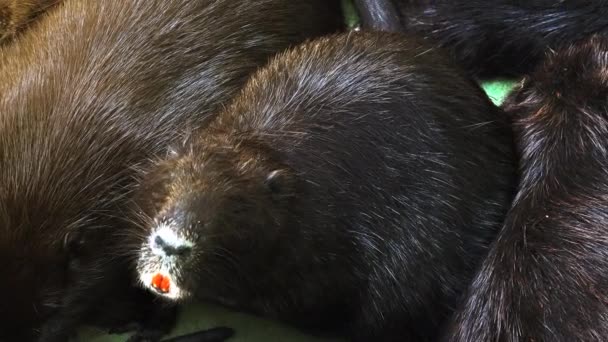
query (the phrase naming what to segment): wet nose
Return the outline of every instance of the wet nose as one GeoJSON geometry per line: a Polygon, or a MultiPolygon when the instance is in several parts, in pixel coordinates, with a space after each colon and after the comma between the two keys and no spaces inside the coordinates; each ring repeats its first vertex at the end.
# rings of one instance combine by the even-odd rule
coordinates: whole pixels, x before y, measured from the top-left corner
{"type": "Polygon", "coordinates": [[[154,239],[155,248],[156,247],[164,251],[167,256],[182,256],[186,255],[191,251],[191,247],[187,245],[183,244],[176,243],[176,244],[169,243],[163,239],[159,234],[154,239]]]}

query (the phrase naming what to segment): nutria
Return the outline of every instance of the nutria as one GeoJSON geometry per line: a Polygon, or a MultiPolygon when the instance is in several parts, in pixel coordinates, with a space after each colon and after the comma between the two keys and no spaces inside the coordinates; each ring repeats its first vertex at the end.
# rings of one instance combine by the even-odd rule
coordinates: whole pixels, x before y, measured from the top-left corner
{"type": "Polygon", "coordinates": [[[143,285],[174,301],[200,298],[288,322],[313,333],[340,334],[356,341],[431,341],[469,281],[508,208],[515,185],[515,162],[511,132],[504,115],[491,104],[480,88],[446,58],[413,37],[382,33],[353,33],[322,38],[304,44],[274,58],[266,67],[254,74],[237,98],[206,127],[191,136],[142,180],[136,199],[142,214],[142,240],[137,268],[143,285]]]}
{"type": "Polygon", "coordinates": [[[594,33],[608,34],[608,2],[603,0],[444,0],[367,0],[358,2],[358,7],[361,14],[363,29],[386,29],[391,31],[400,30],[417,32],[447,49],[455,58],[462,65],[473,75],[480,78],[507,77],[517,77],[530,72],[540,63],[549,50],[565,47],[594,33]]]}
{"type": "Polygon", "coordinates": [[[606,222],[608,215],[608,94],[608,38],[593,37],[553,53],[504,103],[505,108],[513,117],[521,163],[521,183],[512,208],[500,233],[469,290],[465,304],[456,316],[446,339],[450,341],[605,341],[608,334],[608,303],[606,290],[608,285],[608,232],[606,222]]]}
{"type": "Polygon", "coordinates": [[[283,0],[240,1],[182,0],[66,0],[53,8],[21,36],[18,44],[7,44],[0,52],[0,268],[5,276],[0,284],[0,291],[6,294],[0,307],[0,340],[28,341],[37,337],[42,341],[63,341],[88,312],[115,294],[112,289],[128,279],[121,270],[128,240],[132,218],[126,208],[139,175],[158,153],[165,153],[168,143],[181,139],[181,133],[203,123],[241,88],[248,75],[275,53],[308,38],[338,30],[342,24],[339,1],[318,0],[302,2],[283,0]]]}
{"type": "Polygon", "coordinates": [[[0,45],[12,38],[36,18],[61,0],[0,0],[0,45]]]}

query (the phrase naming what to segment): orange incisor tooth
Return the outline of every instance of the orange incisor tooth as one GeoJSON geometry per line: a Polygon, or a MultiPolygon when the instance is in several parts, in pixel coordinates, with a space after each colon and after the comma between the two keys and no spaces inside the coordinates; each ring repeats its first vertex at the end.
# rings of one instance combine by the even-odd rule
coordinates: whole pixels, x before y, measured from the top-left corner
{"type": "Polygon", "coordinates": [[[170,281],[169,277],[163,276],[162,274],[158,273],[152,277],[152,287],[153,287],[159,290],[164,293],[165,293],[169,292],[170,286],[170,281]]]}

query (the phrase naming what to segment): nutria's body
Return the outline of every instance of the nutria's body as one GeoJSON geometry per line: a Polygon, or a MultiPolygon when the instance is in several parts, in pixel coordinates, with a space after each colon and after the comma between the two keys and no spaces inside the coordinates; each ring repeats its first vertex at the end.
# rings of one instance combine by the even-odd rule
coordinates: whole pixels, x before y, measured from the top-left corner
{"type": "Polygon", "coordinates": [[[482,78],[502,76],[518,76],[531,72],[551,49],[559,49],[595,33],[608,34],[608,1],[602,0],[457,0],[368,0],[366,4],[359,7],[363,21],[363,27],[392,30],[399,26],[401,30],[417,32],[445,47],[471,74],[482,78]]]}
{"type": "Polygon", "coordinates": [[[132,218],[126,207],[138,176],[154,156],[165,153],[168,143],[181,139],[179,133],[201,124],[241,87],[248,75],[275,53],[307,38],[336,30],[342,22],[338,2],[322,0],[299,2],[284,0],[233,1],[189,0],[65,0],[24,33],[17,44],[10,44],[0,51],[0,237],[0,269],[5,276],[0,283],[0,292],[6,294],[0,306],[0,340],[29,341],[44,321],[39,338],[45,341],[62,341],[89,309],[113,294],[112,287],[124,280],[121,257],[132,234],[129,228],[132,218]]]}
{"type": "Polygon", "coordinates": [[[553,341],[558,342],[581,341],[605,341],[608,333],[608,122],[608,39],[595,37],[554,53],[508,98],[504,106],[513,117],[521,158],[521,184],[513,206],[497,240],[470,289],[466,304],[456,317],[446,340],[463,342],[474,341],[553,341]]]}
{"type": "Polygon", "coordinates": [[[443,57],[413,38],[387,34],[356,33],[319,39],[280,55],[252,77],[237,99],[206,128],[188,140],[176,155],[162,162],[143,182],[140,206],[150,219],[138,266],[142,282],[148,287],[156,273],[169,279],[171,286],[163,296],[181,301],[193,296],[208,299],[319,331],[338,331],[357,341],[431,341],[468,282],[506,212],[514,186],[514,156],[510,131],[503,114],[489,102],[481,90],[443,57]]]}
{"type": "Polygon", "coordinates": [[[0,0],[0,44],[4,43],[12,38],[30,23],[39,15],[62,0],[0,0]]]}

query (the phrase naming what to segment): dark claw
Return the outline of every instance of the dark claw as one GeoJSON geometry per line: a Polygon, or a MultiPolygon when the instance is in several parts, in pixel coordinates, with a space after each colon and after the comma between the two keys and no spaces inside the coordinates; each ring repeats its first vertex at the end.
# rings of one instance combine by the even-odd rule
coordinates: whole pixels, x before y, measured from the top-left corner
{"type": "Polygon", "coordinates": [[[161,342],[221,342],[225,341],[234,335],[234,330],[230,328],[226,327],[218,327],[210,329],[201,331],[189,334],[179,336],[164,340],[161,342]]]}

